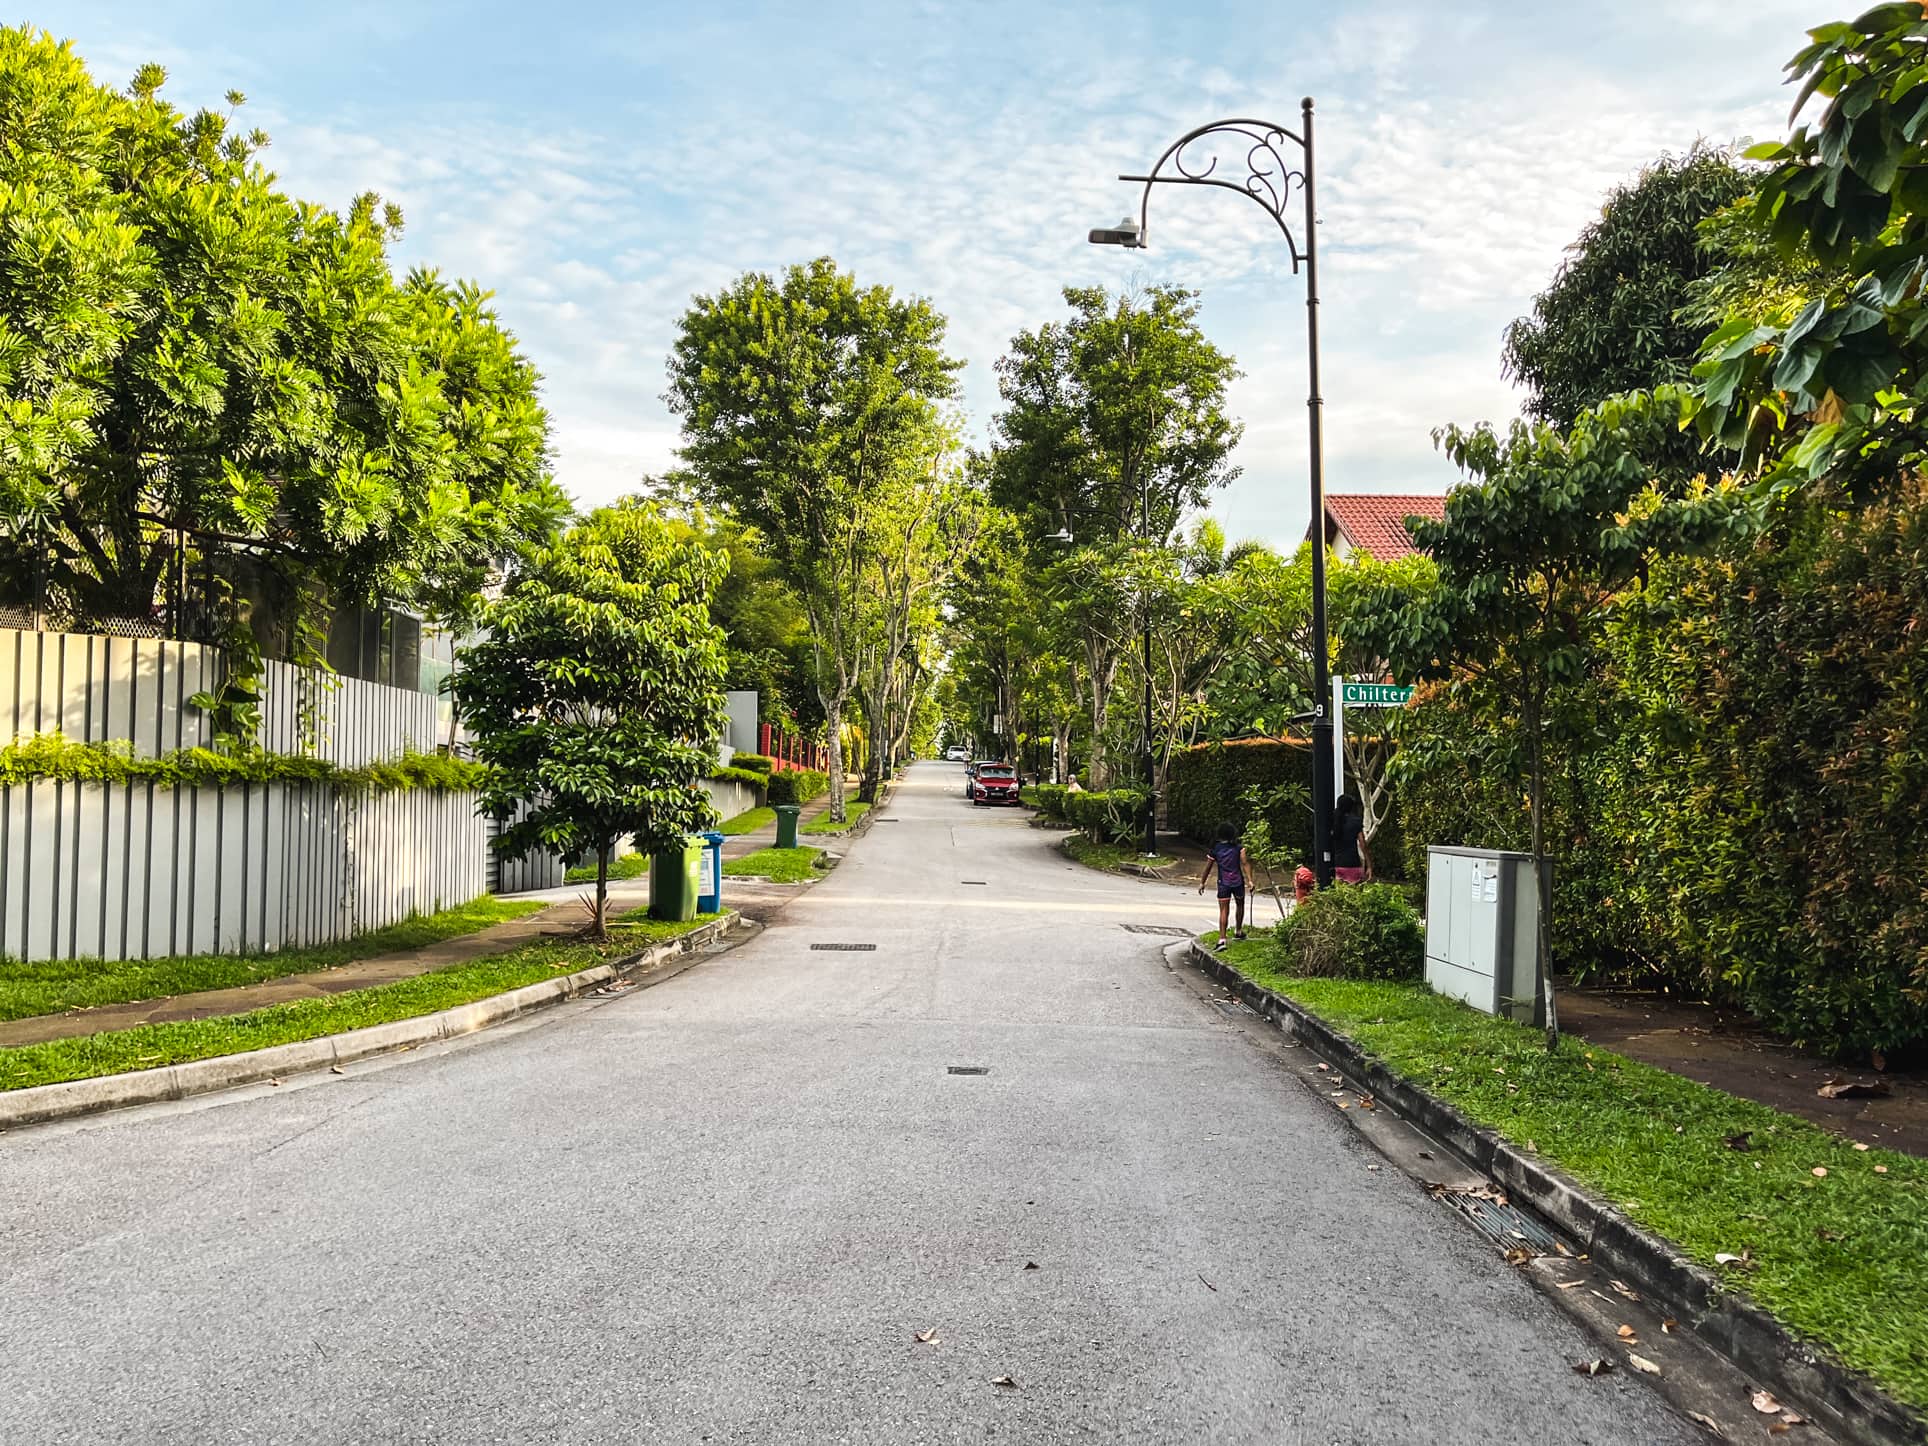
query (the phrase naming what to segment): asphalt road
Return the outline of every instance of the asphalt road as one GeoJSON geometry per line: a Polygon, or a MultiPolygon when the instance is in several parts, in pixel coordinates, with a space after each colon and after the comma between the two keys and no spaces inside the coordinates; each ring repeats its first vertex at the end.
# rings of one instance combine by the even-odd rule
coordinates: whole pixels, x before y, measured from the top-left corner
{"type": "Polygon", "coordinates": [[[1211,900],[1068,866],[1020,816],[970,809],[955,765],[924,764],[839,868],[753,942],[656,988],[337,1075],[0,1137],[0,1440],[7,1443],[534,1442],[1694,1442],[1695,1432],[1625,1375],[1584,1380],[1568,1364],[1598,1352],[1469,1230],[1377,1158],[1287,1070],[1165,968],[1160,939],[1121,926],[1207,923],[1211,900]],[[821,943],[875,944],[874,952],[812,950],[821,943]]]}

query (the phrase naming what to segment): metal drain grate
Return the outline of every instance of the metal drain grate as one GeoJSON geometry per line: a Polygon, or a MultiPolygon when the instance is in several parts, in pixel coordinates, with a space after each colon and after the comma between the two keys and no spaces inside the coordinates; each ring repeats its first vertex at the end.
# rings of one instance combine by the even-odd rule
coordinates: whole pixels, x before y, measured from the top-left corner
{"type": "Polygon", "coordinates": [[[879,947],[873,943],[827,942],[829,943],[812,943],[809,947],[811,951],[832,952],[873,952],[879,947]]]}
{"type": "Polygon", "coordinates": [[[1454,1189],[1441,1186],[1433,1189],[1432,1194],[1469,1220],[1480,1232],[1506,1251],[1525,1250],[1536,1256],[1562,1253],[1554,1235],[1541,1223],[1512,1206],[1500,1192],[1487,1186],[1474,1190],[1454,1189]]]}
{"type": "Polygon", "coordinates": [[[1248,1016],[1255,1013],[1241,1001],[1233,999],[1215,999],[1210,1001],[1215,1008],[1228,1016],[1248,1016]]]}
{"type": "Polygon", "coordinates": [[[1188,938],[1192,937],[1192,931],[1184,927],[1126,923],[1119,926],[1126,931],[1137,934],[1169,937],[1188,938]]]}
{"type": "Polygon", "coordinates": [[[947,1067],[947,1075],[961,1075],[980,1076],[989,1074],[989,1067],[970,1065],[955,1065],[947,1067]]]}

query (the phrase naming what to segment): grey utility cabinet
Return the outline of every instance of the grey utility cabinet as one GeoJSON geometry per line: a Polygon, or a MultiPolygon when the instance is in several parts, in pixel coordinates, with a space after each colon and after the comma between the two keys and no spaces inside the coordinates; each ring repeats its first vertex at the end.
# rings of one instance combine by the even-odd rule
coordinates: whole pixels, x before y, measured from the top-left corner
{"type": "Polygon", "coordinates": [[[1544,1008],[1537,973],[1537,909],[1534,862],[1530,854],[1503,850],[1429,846],[1426,927],[1426,979],[1435,992],[1456,997],[1485,1012],[1543,1025],[1544,1008]]]}

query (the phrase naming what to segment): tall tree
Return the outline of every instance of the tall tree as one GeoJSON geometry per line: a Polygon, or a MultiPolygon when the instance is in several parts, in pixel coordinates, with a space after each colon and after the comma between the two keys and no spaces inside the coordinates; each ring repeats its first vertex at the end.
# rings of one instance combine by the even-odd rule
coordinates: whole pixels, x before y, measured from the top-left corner
{"type": "Polygon", "coordinates": [[[191,552],[196,569],[281,617],[280,637],[297,637],[289,617],[318,595],[352,602],[387,596],[459,624],[473,614],[483,579],[502,556],[547,537],[567,506],[547,474],[547,421],[536,397],[536,374],[489,311],[487,292],[419,273],[398,285],[386,257],[402,216],[366,194],[342,216],[286,196],[257,159],[268,137],[232,125],[243,97],[230,92],[228,112],[181,113],[162,98],[163,70],[145,65],[124,95],[93,83],[68,47],[23,27],[0,32],[0,211],[7,221],[0,259],[0,593],[42,595],[75,615],[148,618],[161,606],[167,570],[191,552]]]}
{"type": "Polygon", "coordinates": [[[667,403],[683,421],[682,455],[698,493],[758,529],[809,613],[818,652],[817,685],[828,728],[832,818],[846,817],[841,726],[858,682],[864,581],[869,559],[871,514],[921,457],[927,466],[944,451],[945,431],[937,404],[953,394],[959,363],[943,353],[945,319],[923,299],[898,299],[884,286],[861,287],[827,258],[787,269],[780,281],[760,272],[746,275],[714,296],[697,297],[684,317],[672,355],[667,403]]]}
{"type": "Polygon", "coordinates": [[[716,818],[703,782],[714,766],[723,710],[724,637],[709,619],[707,604],[727,565],[725,556],[686,541],[648,506],[597,510],[525,565],[483,617],[487,632],[460,655],[453,688],[487,772],[481,803],[492,816],[510,822],[495,842],[505,858],[545,848],[572,864],[594,856],[597,868],[593,929],[605,938],[608,868],[614,845],[629,836],[644,853],[673,848],[716,818]]]}
{"type": "Polygon", "coordinates": [[[1206,339],[1197,323],[1196,293],[1173,287],[1113,297],[1101,288],[1067,288],[1063,294],[1073,316],[1016,336],[997,369],[1004,409],[995,420],[991,496],[1018,516],[1033,540],[1066,531],[1089,556],[1061,564],[1061,575],[1080,591],[1085,674],[1089,691],[1094,783],[1103,779],[1102,743],[1123,639],[1118,610],[1137,611],[1116,589],[1120,540],[1133,535],[1162,548],[1186,515],[1239,474],[1228,459],[1243,430],[1225,413],[1225,389],[1238,374],[1233,359],[1206,339]]]}
{"type": "Polygon", "coordinates": [[[1550,962],[1551,886],[1544,822],[1549,735],[1570,742],[1585,737],[1591,721],[1583,685],[1600,656],[1594,641],[1608,595],[1640,574],[1656,556],[1701,544],[1716,535],[1728,515],[1722,496],[1705,492],[1669,501],[1652,489],[1650,461],[1665,440],[1663,408],[1633,395],[1604,402],[1566,430],[1517,423],[1503,436],[1489,427],[1444,429],[1440,444],[1471,480],[1448,495],[1444,520],[1412,523],[1415,539],[1437,564],[1436,581],[1423,593],[1409,585],[1389,587],[1366,604],[1352,630],[1358,647],[1387,660],[1403,680],[1451,680],[1457,693],[1512,742],[1515,769],[1525,774],[1530,803],[1531,845],[1538,875],[1538,974],[1545,1001],[1548,1047],[1557,1048],[1559,1033],[1550,962]]]}
{"type": "Polygon", "coordinates": [[[1581,412],[1613,394],[1688,381],[1701,344],[1713,328],[1690,308],[1694,285],[1724,263],[1718,232],[1704,230],[1704,222],[1748,193],[1754,177],[1725,150],[1697,144],[1680,157],[1664,156],[1644,169],[1634,182],[1610,191],[1599,214],[1572,243],[1553,283],[1534,300],[1532,313],[1507,327],[1503,350],[1503,371],[1527,390],[1522,406],[1531,418],[1560,427],[1571,426],[1581,412]]]}

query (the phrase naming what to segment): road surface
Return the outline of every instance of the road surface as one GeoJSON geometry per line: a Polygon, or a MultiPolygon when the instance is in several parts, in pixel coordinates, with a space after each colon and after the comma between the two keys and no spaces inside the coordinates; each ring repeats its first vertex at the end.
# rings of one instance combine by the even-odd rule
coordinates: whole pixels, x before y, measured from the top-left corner
{"type": "Polygon", "coordinates": [[[1694,1431],[1625,1375],[1583,1380],[1568,1365],[1598,1352],[1469,1230],[1378,1158],[1287,1070],[1164,965],[1161,939],[1124,925],[1205,925],[1211,900],[1069,866],[1021,816],[970,809],[955,765],[921,764],[838,869],[745,947],[637,995],[578,1005],[452,1046],[250,1091],[0,1137],[0,1440],[7,1443],[534,1442],[1693,1442],[1694,1431]]]}

